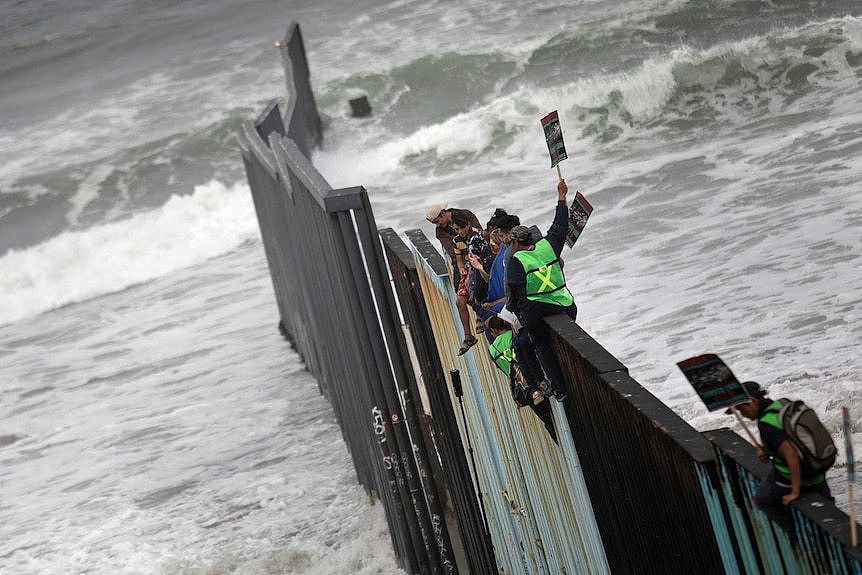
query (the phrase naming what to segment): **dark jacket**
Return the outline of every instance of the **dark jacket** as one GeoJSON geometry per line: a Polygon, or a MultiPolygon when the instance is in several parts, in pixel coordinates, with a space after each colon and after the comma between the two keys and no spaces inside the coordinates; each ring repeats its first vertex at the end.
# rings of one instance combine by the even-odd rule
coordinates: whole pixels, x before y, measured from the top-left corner
{"type": "MultiPolygon", "coordinates": [[[[509,293],[509,297],[506,307],[519,317],[523,311],[528,310],[533,302],[526,298],[526,274],[523,266],[517,258],[512,257],[507,263],[506,274],[506,282],[509,293]]],[[[558,201],[553,222],[544,237],[551,245],[556,255],[559,256],[565,244],[566,234],[568,226],[568,208],[565,201],[558,201]]]]}

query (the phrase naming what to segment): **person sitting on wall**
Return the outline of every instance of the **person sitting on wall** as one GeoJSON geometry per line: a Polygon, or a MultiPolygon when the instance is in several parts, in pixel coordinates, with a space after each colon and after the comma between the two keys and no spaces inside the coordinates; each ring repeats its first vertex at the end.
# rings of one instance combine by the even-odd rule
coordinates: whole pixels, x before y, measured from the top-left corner
{"type": "Polygon", "coordinates": [[[489,235],[490,258],[483,259],[476,255],[469,255],[470,265],[484,281],[487,287],[483,299],[477,303],[481,309],[496,314],[505,304],[506,299],[503,285],[504,281],[502,264],[504,256],[500,256],[501,248],[504,248],[508,233],[496,228],[489,235]],[[499,270],[496,265],[499,260],[499,270]]]}
{"type": "Polygon", "coordinates": [[[577,309],[572,295],[567,287],[559,257],[565,242],[568,220],[568,210],[566,199],[568,189],[564,180],[560,180],[557,187],[557,203],[555,217],[546,235],[536,243],[529,228],[522,226],[513,227],[509,235],[509,247],[513,254],[506,268],[506,281],[510,294],[506,307],[516,315],[535,346],[535,352],[550,383],[554,395],[558,401],[563,401],[566,396],[562,373],[557,359],[551,347],[550,329],[544,321],[544,317],[563,313],[576,320],[577,309]]]}
{"type": "MultiPolygon", "coordinates": [[[[488,286],[486,279],[479,270],[492,265],[494,257],[491,247],[486,243],[481,229],[470,227],[466,217],[462,214],[454,214],[452,223],[453,227],[459,234],[453,240],[456,252],[466,257],[469,263],[466,281],[462,278],[467,295],[467,303],[472,307],[476,314],[477,320],[475,329],[477,334],[485,332],[485,321],[493,314],[478,304],[486,297],[488,286]]],[[[463,350],[459,355],[467,351],[463,350]]]]}
{"type": "MultiPolygon", "coordinates": [[[[498,208],[487,224],[489,232],[489,243],[495,255],[491,268],[487,272],[488,291],[486,297],[480,305],[484,308],[497,313],[504,307],[507,300],[507,292],[505,282],[505,265],[511,255],[506,244],[508,240],[508,235],[512,228],[520,224],[519,216],[506,214],[505,210],[498,208]]],[[[484,274],[486,269],[484,265],[479,271],[484,274]]]]}
{"type": "MultiPolygon", "coordinates": [[[[513,217],[517,220],[517,216],[511,216],[502,208],[496,208],[494,213],[485,225],[484,232],[484,236],[487,242],[490,243],[490,235],[495,229],[499,229],[502,222],[513,217]]],[[[519,221],[514,226],[521,222],[519,221]]]]}
{"type": "Polygon", "coordinates": [[[752,400],[734,407],[749,420],[756,421],[763,447],[757,446],[757,457],[764,462],[772,461],[772,468],[769,474],[760,484],[755,496],[755,504],[767,517],[785,530],[793,543],[797,538],[792,514],[788,505],[805,493],[815,492],[834,503],[824,472],[810,477],[803,477],[801,457],[786,436],[779,413],[784,404],[780,401],[770,399],[758,383],[751,381],[741,383],[752,400]]]}
{"type": "Polygon", "coordinates": [[[518,338],[509,323],[494,314],[488,321],[488,327],[494,341],[489,345],[489,353],[494,363],[509,379],[510,389],[513,399],[518,407],[530,406],[536,415],[543,423],[547,431],[556,444],[557,440],[550,407],[543,394],[537,387],[536,381],[530,381],[527,374],[521,371],[517,358],[517,354],[514,346],[518,338]]]}
{"type": "Polygon", "coordinates": [[[456,305],[463,330],[464,337],[459,354],[465,353],[478,341],[472,333],[468,308],[466,290],[462,295],[458,293],[462,275],[466,280],[467,270],[467,261],[463,255],[457,253],[453,240],[458,234],[451,224],[454,215],[461,212],[467,219],[469,226],[479,228],[479,221],[471,211],[447,207],[446,203],[438,203],[428,206],[425,219],[436,226],[436,237],[440,242],[444,253],[449,256],[453,269],[453,286],[456,292],[456,305]]]}

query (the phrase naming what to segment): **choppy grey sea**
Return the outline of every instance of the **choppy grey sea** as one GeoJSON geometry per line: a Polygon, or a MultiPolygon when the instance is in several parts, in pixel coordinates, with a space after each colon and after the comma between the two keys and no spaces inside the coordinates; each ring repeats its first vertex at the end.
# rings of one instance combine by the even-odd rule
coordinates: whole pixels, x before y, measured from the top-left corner
{"type": "MultiPolygon", "coordinates": [[[[841,406],[851,407],[857,453],[862,451],[862,368],[858,352],[862,315],[862,5],[848,0],[759,2],[723,0],[624,1],[584,0],[560,6],[497,2],[329,1],[0,1],[0,404],[0,573],[223,573],[398,573],[382,513],[358,485],[332,411],[275,327],[279,319],[234,133],[272,98],[284,99],[284,79],[275,47],[291,19],[302,24],[317,102],[327,121],[323,147],[312,158],[333,187],[365,185],[380,225],[431,232],[420,206],[438,200],[474,210],[483,222],[499,206],[545,228],[552,218],[556,172],[550,169],[539,118],[558,109],[569,155],[561,167],[571,189],[580,189],[595,209],[585,232],[565,258],[582,326],[628,365],[633,376],[699,430],[736,425],[723,414],[708,414],[674,363],[705,351],[719,353],[741,378],[758,380],[772,395],[801,397],[817,409],[843,451],[841,406]],[[347,100],[367,94],[375,113],[370,119],[351,119],[347,100]]],[[[849,505],[843,471],[837,467],[829,476],[840,507],[849,505]]]]}

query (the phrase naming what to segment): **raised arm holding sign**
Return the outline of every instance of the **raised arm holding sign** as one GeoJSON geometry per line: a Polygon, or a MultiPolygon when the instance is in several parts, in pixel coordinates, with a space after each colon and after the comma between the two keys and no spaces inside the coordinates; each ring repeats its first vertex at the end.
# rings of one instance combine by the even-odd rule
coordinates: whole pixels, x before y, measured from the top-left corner
{"type": "MultiPolygon", "coordinates": [[[[562,160],[567,159],[567,154],[557,111],[553,111],[540,120],[541,122],[550,156],[551,168],[556,167],[559,181],[563,181],[559,164],[562,160]]],[[[593,209],[591,205],[578,190],[569,209],[568,220],[568,227],[566,237],[566,246],[571,248],[577,240],[582,232],[593,209]]]]}

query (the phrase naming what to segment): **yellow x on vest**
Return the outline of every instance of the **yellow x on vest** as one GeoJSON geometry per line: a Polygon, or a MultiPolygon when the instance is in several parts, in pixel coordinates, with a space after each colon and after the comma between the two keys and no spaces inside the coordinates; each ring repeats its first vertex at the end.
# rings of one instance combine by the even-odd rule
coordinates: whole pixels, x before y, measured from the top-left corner
{"type": "Polygon", "coordinates": [[[537,278],[541,280],[541,284],[538,289],[539,292],[544,292],[547,285],[549,291],[557,289],[557,287],[551,280],[551,268],[547,265],[542,265],[539,269],[535,271],[537,278]],[[545,275],[542,275],[544,271],[545,275]]]}

